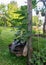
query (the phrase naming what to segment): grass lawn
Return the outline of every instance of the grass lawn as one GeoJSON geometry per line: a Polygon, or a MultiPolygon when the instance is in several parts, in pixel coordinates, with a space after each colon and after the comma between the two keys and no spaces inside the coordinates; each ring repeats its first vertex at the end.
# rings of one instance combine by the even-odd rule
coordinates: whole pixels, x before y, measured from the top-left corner
{"type": "Polygon", "coordinates": [[[46,48],[46,38],[42,37],[32,37],[32,48],[33,46],[34,50],[37,50],[40,49],[38,50],[46,48]]]}
{"type": "MultiPolygon", "coordinates": [[[[14,35],[15,34],[16,30],[14,31],[14,30],[12,30],[12,28],[3,28],[3,27],[0,27],[0,31],[2,32],[0,33],[0,65],[28,65],[26,63],[27,62],[27,58],[26,57],[17,57],[9,53],[9,49],[8,49],[8,46],[10,43],[12,43],[13,39],[16,37],[14,35]]],[[[34,48],[34,50],[37,50],[39,48],[40,49],[40,48],[43,48],[46,47],[46,38],[39,38],[39,42],[38,42],[38,38],[35,37],[33,37],[32,42],[33,43],[33,48],[34,48]],[[39,47],[38,47],[39,44],[39,47]],[[38,43],[40,43],[38,44],[38,43]]]]}
{"type": "Polygon", "coordinates": [[[0,35],[0,65],[26,65],[26,58],[24,57],[17,57],[9,53],[8,46],[13,40],[15,36],[14,37],[15,31],[13,29],[11,32],[11,28],[6,28],[0,27],[1,30],[2,28],[2,31],[0,35]]]}

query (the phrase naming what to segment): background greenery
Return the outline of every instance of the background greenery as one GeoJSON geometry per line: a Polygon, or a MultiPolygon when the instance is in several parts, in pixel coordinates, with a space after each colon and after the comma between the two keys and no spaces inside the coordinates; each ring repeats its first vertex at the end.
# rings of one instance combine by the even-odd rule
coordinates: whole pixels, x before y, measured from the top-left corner
{"type": "MultiPolygon", "coordinates": [[[[18,8],[18,6],[16,2],[12,1],[6,6],[5,4],[0,4],[0,12],[1,10],[0,15],[0,65],[26,65],[27,61],[27,57],[17,57],[9,53],[8,45],[13,42],[14,39],[17,38],[22,38],[26,40],[27,40],[30,35],[30,33],[27,28],[28,21],[27,14],[28,16],[27,10],[27,6],[22,6],[18,8]]],[[[45,65],[46,63],[46,38],[38,37],[40,36],[36,37],[32,36],[32,44],[33,50],[32,57],[30,61],[32,65],[45,65]]],[[[40,29],[39,31],[39,27],[38,24],[42,25],[41,24],[39,21],[37,16],[32,16],[32,34],[40,34],[38,33],[43,34],[43,30],[40,29]]],[[[34,9],[36,6],[36,0],[32,0],[32,5],[34,9]]]]}

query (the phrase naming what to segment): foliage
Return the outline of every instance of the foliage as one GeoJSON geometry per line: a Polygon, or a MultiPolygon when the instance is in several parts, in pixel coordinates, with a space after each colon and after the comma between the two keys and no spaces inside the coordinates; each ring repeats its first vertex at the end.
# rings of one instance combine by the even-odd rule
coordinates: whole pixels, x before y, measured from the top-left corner
{"type": "Polygon", "coordinates": [[[5,5],[4,4],[0,4],[0,11],[3,12],[5,11],[5,5]]]}
{"type": "Polygon", "coordinates": [[[1,13],[0,17],[2,17],[0,19],[3,20],[1,24],[0,24],[1,26],[3,22],[4,23],[3,26],[5,25],[6,26],[11,26],[12,22],[11,23],[11,19],[16,18],[20,15],[18,14],[14,14],[14,12],[18,10],[18,7],[16,2],[12,1],[7,5],[3,4],[0,4],[0,15],[1,13]]]}
{"type": "Polygon", "coordinates": [[[33,51],[32,55],[32,59],[30,61],[32,65],[46,65],[46,38],[41,38],[40,36],[38,40],[38,37],[33,37],[32,40],[33,51]]]}
{"type": "Polygon", "coordinates": [[[36,0],[32,0],[32,8],[35,8],[36,6],[36,0]]]}
{"type": "Polygon", "coordinates": [[[46,65],[46,48],[42,49],[39,51],[41,52],[33,51],[32,58],[30,61],[32,65],[46,65]]]}
{"type": "Polygon", "coordinates": [[[18,29],[20,34],[18,35],[20,38],[27,39],[28,38],[28,35],[30,35],[30,34],[28,34],[27,26],[28,27],[27,24],[28,24],[28,19],[27,19],[27,6],[21,6],[21,8],[19,10],[14,13],[19,14],[19,16],[18,19],[13,19],[12,22],[15,22],[16,23],[16,26],[15,27],[18,27],[18,29]],[[17,23],[19,23],[17,24],[17,23]],[[16,22],[15,21],[16,21],[16,22]]]}
{"type": "Polygon", "coordinates": [[[2,31],[2,30],[0,27],[0,35],[2,31]]]}
{"type": "Polygon", "coordinates": [[[11,19],[16,18],[17,18],[18,15],[14,14],[14,12],[18,10],[18,7],[17,2],[13,1],[11,1],[7,6],[8,8],[7,13],[11,19]]]}
{"type": "Polygon", "coordinates": [[[37,16],[33,16],[32,19],[32,26],[34,26],[38,25],[39,21],[38,23],[38,17],[37,16]]]}

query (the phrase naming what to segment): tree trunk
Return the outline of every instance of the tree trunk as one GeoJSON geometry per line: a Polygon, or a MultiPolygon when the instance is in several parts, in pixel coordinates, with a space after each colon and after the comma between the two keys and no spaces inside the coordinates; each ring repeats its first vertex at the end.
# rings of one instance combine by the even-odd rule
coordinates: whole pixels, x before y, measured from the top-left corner
{"type": "MultiPolygon", "coordinates": [[[[28,8],[28,30],[29,32],[32,31],[32,0],[27,0],[28,8]]],[[[27,44],[28,50],[28,64],[26,65],[31,65],[30,61],[32,52],[32,46],[31,37],[32,37],[30,33],[30,36],[28,40],[28,46],[27,44]]]]}
{"type": "Polygon", "coordinates": [[[45,7],[45,21],[43,25],[43,32],[45,35],[46,31],[46,2],[45,4],[46,0],[41,0],[43,3],[45,7]]]}
{"type": "Polygon", "coordinates": [[[46,31],[46,11],[45,14],[45,21],[43,25],[43,32],[45,35],[46,31]]]}
{"type": "Polygon", "coordinates": [[[45,4],[46,1],[43,2],[43,3],[45,7],[45,21],[43,25],[43,32],[45,35],[46,31],[46,2],[45,4]]]}

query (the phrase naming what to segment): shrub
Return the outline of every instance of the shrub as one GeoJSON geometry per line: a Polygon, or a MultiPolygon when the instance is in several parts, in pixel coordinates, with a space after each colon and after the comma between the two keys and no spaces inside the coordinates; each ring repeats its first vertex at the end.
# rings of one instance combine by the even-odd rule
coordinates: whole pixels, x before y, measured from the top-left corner
{"type": "Polygon", "coordinates": [[[32,58],[30,61],[31,63],[31,65],[46,65],[46,48],[43,49],[39,50],[41,51],[33,51],[32,58]]]}
{"type": "Polygon", "coordinates": [[[2,30],[0,27],[0,35],[2,31],[2,30]]]}
{"type": "Polygon", "coordinates": [[[34,51],[33,50],[31,61],[30,59],[31,65],[46,65],[46,38],[43,38],[39,37],[39,41],[37,37],[33,37],[32,40],[32,44],[34,51]]]}

